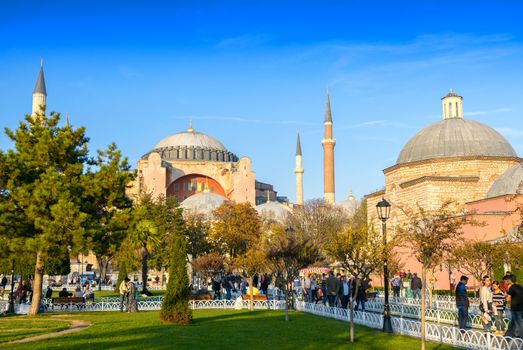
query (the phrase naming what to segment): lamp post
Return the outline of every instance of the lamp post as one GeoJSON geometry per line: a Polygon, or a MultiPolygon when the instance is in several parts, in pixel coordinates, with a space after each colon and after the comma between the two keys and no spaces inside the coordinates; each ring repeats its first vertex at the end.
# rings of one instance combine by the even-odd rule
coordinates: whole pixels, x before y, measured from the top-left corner
{"type": "Polygon", "coordinates": [[[383,250],[384,254],[383,256],[384,264],[384,291],[385,295],[383,317],[383,332],[388,333],[393,333],[390,313],[389,298],[388,266],[386,250],[387,248],[386,223],[390,216],[390,211],[391,205],[383,197],[381,201],[377,203],[376,207],[379,219],[382,221],[383,250]]]}
{"type": "Polygon", "coordinates": [[[11,314],[15,312],[15,293],[14,289],[15,285],[15,280],[14,269],[15,265],[14,258],[12,259],[11,278],[11,289],[9,295],[9,301],[8,310],[7,312],[11,314]]]}

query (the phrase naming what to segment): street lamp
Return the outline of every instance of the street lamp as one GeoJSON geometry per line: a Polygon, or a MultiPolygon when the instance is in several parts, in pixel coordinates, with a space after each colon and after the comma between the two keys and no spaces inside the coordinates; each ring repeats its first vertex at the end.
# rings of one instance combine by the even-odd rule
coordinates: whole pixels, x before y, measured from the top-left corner
{"type": "Polygon", "coordinates": [[[15,293],[14,289],[15,285],[15,277],[14,273],[15,263],[14,258],[12,259],[11,276],[11,289],[9,295],[9,301],[8,310],[7,312],[11,314],[15,312],[15,293]]]}
{"type": "Polygon", "coordinates": [[[389,300],[388,275],[388,267],[386,250],[387,245],[386,226],[386,222],[390,216],[390,210],[391,206],[389,202],[382,198],[382,200],[377,203],[376,207],[379,219],[382,221],[382,225],[383,247],[384,253],[383,257],[384,263],[384,291],[385,295],[383,317],[383,332],[388,333],[393,333],[390,312],[389,300]]]}

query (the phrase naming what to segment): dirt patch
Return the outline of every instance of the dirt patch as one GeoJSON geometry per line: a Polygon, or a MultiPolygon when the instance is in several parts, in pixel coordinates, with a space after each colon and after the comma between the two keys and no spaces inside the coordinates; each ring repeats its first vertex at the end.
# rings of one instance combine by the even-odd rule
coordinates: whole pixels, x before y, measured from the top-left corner
{"type": "Polygon", "coordinates": [[[25,338],[12,341],[7,343],[8,344],[22,343],[26,343],[45,339],[54,338],[73,333],[78,332],[90,326],[92,324],[88,321],[76,320],[63,320],[69,322],[70,325],[68,329],[56,332],[39,335],[25,338]]]}

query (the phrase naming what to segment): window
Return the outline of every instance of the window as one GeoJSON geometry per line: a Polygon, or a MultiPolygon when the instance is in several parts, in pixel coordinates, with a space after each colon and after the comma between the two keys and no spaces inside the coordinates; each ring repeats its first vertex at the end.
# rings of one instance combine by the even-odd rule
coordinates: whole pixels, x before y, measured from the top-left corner
{"type": "Polygon", "coordinates": [[[176,194],[179,190],[179,185],[180,184],[176,183],[174,185],[174,191],[176,194]]]}
{"type": "Polygon", "coordinates": [[[197,189],[197,180],[195,179],[191,179],[191,191],[196,191],[197,189]]]}

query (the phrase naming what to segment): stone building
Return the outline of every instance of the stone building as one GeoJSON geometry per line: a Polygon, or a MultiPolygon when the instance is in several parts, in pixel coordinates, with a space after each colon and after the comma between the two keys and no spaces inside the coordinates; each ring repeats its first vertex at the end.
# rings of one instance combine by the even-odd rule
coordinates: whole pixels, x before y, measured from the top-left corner
{"type": "Polygon", "coordinates": [[[137,165],[137,176],[129,191],[130,196],[136,196],[141,193],[150,192],[155,196],[162,195],[169,197],[175,197],[180,203],[194,194],[201,193],[207,188],[209,192],[239,203],[246,202],[255,205],[255,174],[252,170],[250,158],[245,157],[239,158],[234,154],[226,149],[222,143],[211,136],[194,130],[191,124],[188,130],[170,135],[163,139],[149,152],[144,155],[137,165]]]}
{"type": "MultiPolygon", "coordinates": [[[[385,186],[382,190],[366,195],[369,220],[380,227],[376,219],[376,204],[385,197],[392,205],[390,218],[388,222],[388,235],[394,235],[398,226],[405,222],[405,217],[400,208],[414,208],[417,204],[430,210],[438,208],[445,200],[453,200],[467,208],[471,209],[484,201],[498,179],[513,167],[518,167],[521,161],[508,141],[494,129],[479,122],[463,118],[462,97],[452,91],[442,98],[442,120],[426,127],[414,135],[402,149],[395,164],[383,170],[385,177],[385,186]]],[[[406,258],[406,269],[420,272],[421,268],[411,255],[406,258]]],[[[438,287],[448,286],[445,281],[449,278],[440,276],[438,280],[438,287]]],[[[497,227],[490,226],[490,230],[500,232],[497,227]]],[[[468,227],[467,232],[475,231],[468,227]]],[[[471,233],[466,237],[473,237],[471,233]]]]}

